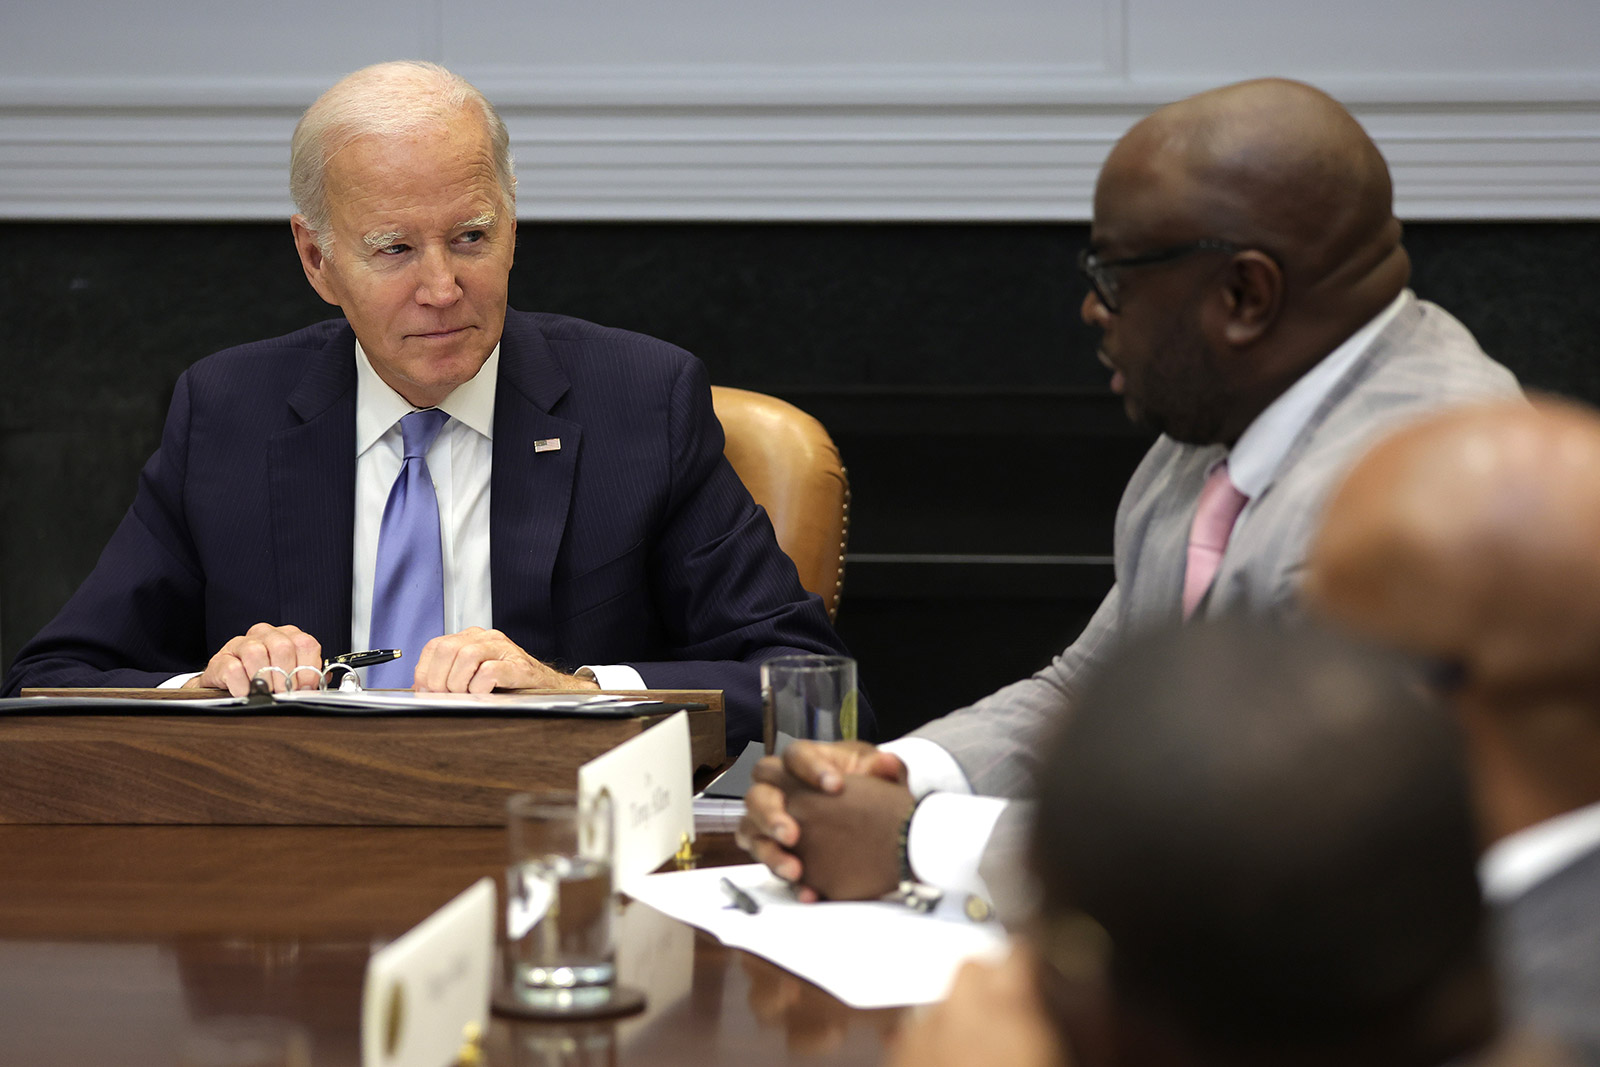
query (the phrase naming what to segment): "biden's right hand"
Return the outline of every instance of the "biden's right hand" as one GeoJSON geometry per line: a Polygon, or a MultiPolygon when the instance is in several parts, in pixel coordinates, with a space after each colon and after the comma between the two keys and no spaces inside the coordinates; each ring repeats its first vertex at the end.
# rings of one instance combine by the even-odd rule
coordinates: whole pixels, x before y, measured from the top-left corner
{"type": "MultiPolygon", "coordinates": [[[[275,667],[292,676],[298,667],[311,667],[319,678],[323,665],[320,642],[294,625],[274,626],[263,622],[253,625],[245,634],[232,638],[210,659],[203,673],[184,683],[184,688],[202,688],[225,689],[235,696],[248,695],[251,679],[265,667],[275,667]]],[[[273,692],[286,690],[285,677],[273,671],[268,676],[273,692]]],[[[311,673],[302,671],[297,678],[301,687],[314,684],[311,673]]]]}

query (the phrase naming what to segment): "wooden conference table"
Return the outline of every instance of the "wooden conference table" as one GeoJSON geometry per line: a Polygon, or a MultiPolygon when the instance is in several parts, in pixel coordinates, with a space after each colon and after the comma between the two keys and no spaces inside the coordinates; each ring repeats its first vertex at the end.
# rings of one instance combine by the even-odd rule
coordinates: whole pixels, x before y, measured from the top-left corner
{"type": "MultiPolygon", "coordinates": [[[[363,972],[370,949],[404,932],[481,875],[498,876],[504,864],[504,833],[488,828],[106,826],[0,826],[0,1063],[35,1067],[177,1065],[212,1024],[232,1016],[267,1016],[284,1021],[311,1065],[359,1065],[358,1019],[363,972]]],[[[810,984],[638,904],[627,904],[618,922],[621,979],[644,988],[650,1001],[644,1014],[615,1022],[566,1025],[494,1020],[485,1043],[486,1062],[497,1067],[782,1063],[876,1064],[900,1013],[852,1010],[810,984]]],[[[703,843],[704,861],[742,862],[728,835],[712,835],[703,843]]]]}
{"type": "MultiPolygon", "coordinates": [[[[364,966],[372,949],[405,932],[482,875],[499,879],[506,855],[504,830],[493,826],[145,825],[12,825],[0,825],[0,1063],[34,1067],[200,1063],[207,1038],[239,1017],[267,1017],[302,1063],[331,1067],[360,1064],[359,1012],[364,966]]],[[[855,1011],[800,979],[639,904],[625,904],[617,925],[620,978],[645,990],[650,1002],[642,1014],[607,1023],[553,1024],[494,1019],[484,1045],[486,1062],[497,1067],[782,1063],[876,1064],[901,1013],[855,1011]]],[[[712,834],[697,846],[702,863],[745,862],[728,834],[712,834]]]]}

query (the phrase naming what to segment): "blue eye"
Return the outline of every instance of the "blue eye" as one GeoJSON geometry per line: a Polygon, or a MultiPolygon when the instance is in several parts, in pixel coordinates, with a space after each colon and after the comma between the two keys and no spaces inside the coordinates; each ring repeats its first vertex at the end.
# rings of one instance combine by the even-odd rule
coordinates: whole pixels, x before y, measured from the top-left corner
{"type": "Polygon", "coordinates": [[[378,255],[389,256],[393,256],[409,250],[410,246],[403,244],[394,244],[381,247],[378,251],[378,255]]]}

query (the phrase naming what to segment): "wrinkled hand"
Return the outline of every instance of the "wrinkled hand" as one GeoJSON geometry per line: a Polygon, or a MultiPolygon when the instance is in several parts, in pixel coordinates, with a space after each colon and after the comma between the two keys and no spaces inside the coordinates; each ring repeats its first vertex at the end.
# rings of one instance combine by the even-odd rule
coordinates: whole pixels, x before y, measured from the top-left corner
{"type": "Polygon", "coordinates": [[[893,1045],[888,1067],[963,1067],[976,1063],[1001,1063],[1018,1067],[1067,1067],[1069,1059],[1040,997],[1033,956],[1020,946],[1000,963],[966,962],[959,971],[945,1000],[906,1025],[893,1045]]]}
{"type": "MultiPolygon", "coordinates": [[[[737,843],[781,878],[799,884],[803,876],[802,862],[792,850],[800,839],[800,828],[785,801],[789,792],[804,789],[836,794],[842,787],[846,775],[864,774],[903,784],[907,778],[904,764],[897,758],[865,742],[853,741],[825,743],[795,740],[780,757],[767,757],[759,762],[752,775],[753,783],[745,798],[746,812],[736,833],[737,843]]],[[[816,893],[802,886],[799,894],[802,900],[816,900],[816,893]]]]}
{"type": "MultiPolygon", "coordinates": [[[[184,683],[184,688],[205,688],[226,689],[234,696],[247,696],[251,679],[263,668],[273,666],[291,674],[299,667],[311,667],[319,678],[323,666],[320,642],[294,625],[274,626],[263,622],[253,625],[245,634],[232,638],[210,660],[202,673],[184,683]]],[[[287,688],[283,677],[274,672],[268,676],[274,693],[287,688]]],[[[297,680],[300,687],[316,688],[312,673],[300,672],[297,680]]]]}
{"type": "Polygon", "coordinates": [[[488,693],[495,689],[534,688],[542,689],[597,690],[597,682],[559,672],[528,654],[499,630],[471,627],[458,633],[435,638],[425,645],[418,659],[412,689],[418,692],[488,693]]]}

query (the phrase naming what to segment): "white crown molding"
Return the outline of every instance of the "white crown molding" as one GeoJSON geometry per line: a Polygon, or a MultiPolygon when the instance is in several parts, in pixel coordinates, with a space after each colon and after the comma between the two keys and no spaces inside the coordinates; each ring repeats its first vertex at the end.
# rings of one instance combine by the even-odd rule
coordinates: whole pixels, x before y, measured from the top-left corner
{"type": "MultiPolygon", "coordinates": [[[[1104,63],[1042,67],[790,67],[781,69],[577,67],[543,73],[462,68],[500,107],[513,134],[520,175],[519,216],[530,219],[643,220],[1086,220],[1099,162],[1129,124],[1153,107],[1206,86],[1191,79],[1128,80],[1104,63]]],[[[0,79],[0,217],[15,219],[284,219],[290,209],[285,190],[288,137],[300,111],[322,86],[307,79],[0,79]]],[[[1470,81],[1426,77],[1321,79],[1319,83],[1350,104],[1381,145],[1394,170],[1398,212],[1410,219],[1600,218],[1600,77],[1502,73],[1470,81]]]]}

